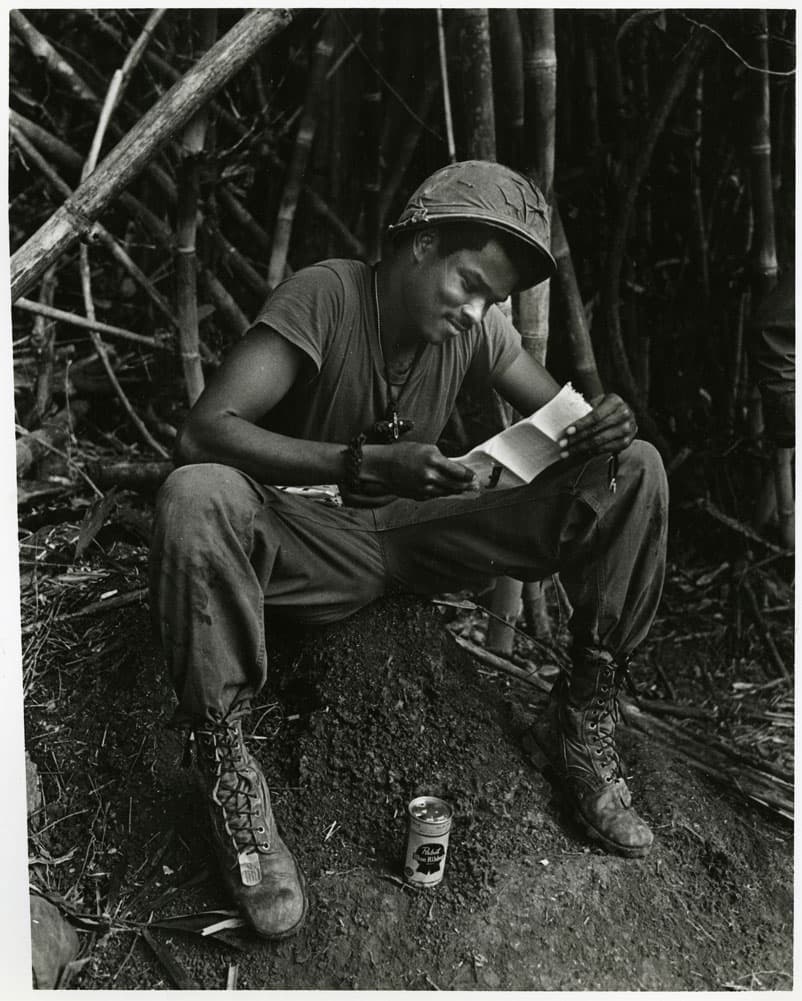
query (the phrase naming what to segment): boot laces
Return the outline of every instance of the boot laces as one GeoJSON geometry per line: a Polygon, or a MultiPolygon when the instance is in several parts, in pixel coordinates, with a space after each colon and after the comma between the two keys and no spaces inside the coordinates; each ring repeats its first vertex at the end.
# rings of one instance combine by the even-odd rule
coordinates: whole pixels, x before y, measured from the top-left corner
{"type": "Polygon", "coordinates": [[[258,775],[254,773],[254,766],[248,762],[238,728],[224,725],[204,732],[211,740],[214,751],[216,779],[211,795],[214,802],[222,808],[226,832],[231,836],[235,849],[239,852],[270,848],[266,823],[266,806],[263,802],[258,775]]]}
{"type": "Polygon", "coordinates": [[[619,698],[620,688],[627,675],[627,665],[610,664],[601,669],[598,688],[593,697],[593,707],[589,716],[588,727],[593,732],[589,742],[593,747],[593,753],[600,759],[598,763],[606,782],[611,783],[622,777],[620,757],[615,744],[615,728],[621,716],[619,698]]]}

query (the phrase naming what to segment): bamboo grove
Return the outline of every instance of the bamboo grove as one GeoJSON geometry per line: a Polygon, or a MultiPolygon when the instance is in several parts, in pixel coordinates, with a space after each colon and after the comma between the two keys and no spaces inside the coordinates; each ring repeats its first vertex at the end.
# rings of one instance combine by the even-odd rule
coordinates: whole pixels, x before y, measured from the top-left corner
{"type": "MultiPolygon", "coordinates": [[[[240,335],[271,288],[292,270],[328,256],[380,257],[383,231],[422,177],[451,159],[495,158],[533,175],[552,199],[552,243],[560,274],[547,286],[518,297],[512,308],[526,347],[589,394],[615,389],[635,406],[643,434],[659,445],[670,467],[691,454],[721,456],[734,446],[748,452],[757,477],[747,497],[717,481],[706,488],[733,516],[750,521],[767,463],[745,347],[750,313],[794,255],[794,11],[786,10],[333,9],[319,10],[28,10],[11,12],[9,177],[16,421],[21,436],[49,425],[67,408],[145,459],[167,459],[175,426],[228,346],[240,335]]],[[[456,437],[474,432],[468,407],[454,421],[456,437]]]]}

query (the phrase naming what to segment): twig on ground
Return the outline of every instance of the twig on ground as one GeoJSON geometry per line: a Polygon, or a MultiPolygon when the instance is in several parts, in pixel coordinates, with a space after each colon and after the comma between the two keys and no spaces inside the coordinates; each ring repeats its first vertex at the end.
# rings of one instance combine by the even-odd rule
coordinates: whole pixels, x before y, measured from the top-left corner
{"type": "Polygon", "coordinates": [[[454,641],[462,648],[487,665],[528,683],[544,692],[551,692],[552,685],[538,676],[535,671],[528,671],[499,656],[491,653],[468,640],[451,634],[454,641]]]}
{"type": "Polygon", "coordinates": [[[201,990],[201,985],[195,981],[185,968],[166,947],[157,942],[147,928],[142,928],[140,934],[165,969],[174,987],[185,990],[201,990]]]}
{"type": "Polygon", "coordinates": [[[111,982],[114,983],[132,956],[138,940],[138,934],[135,934],[129,949],[121,963],[111,978],[111,982]]]}
{"type": "Polygon", "coordinates": [[[530,646],[559,663],[567,664],[569,658],[558,646],[545,643],[515,625],[508,623],[506,619],[484,606],[468,599],[458,602],[441,599],[433,599],[432,604],[448,607],[452,607],[462,610],[478,612],[505,624],[511,628],[516,635],[521,638],[530,646]]]}
{"type": "Polygon", "coordinates": [[[642,709],[657,715],[668,715],[683,718],[693,718],[714,721],[718,716],[718,707],[709,710],[695,706],[684,705],[674,701],[668,701],[649,699],[638,697],[637,702],[642,709]]]}
{"type": "MultiPolygon", "coordinates": [[[[129,593],[94,602],[77,611],[54,616],[47,620],[47,625],[66,621],[128,606],[143,600],[148,595],[148,587],[143,587],[129,593]]],[[[46,623],[34,622],[22,627],[22,635],[26,635],[36,630],[46,623]]]]}
{"type": "Polygon", "coordinates": [[[753,589],[747,581],[743,580],[741,585],[747,597],[750,610],[763,636],[774,663],[783,677],[790,678],[790,674],[777,648],[767,623],[761,612],[753,589]]]}
{"type": "Polygon", "coordinates": [[[659,655],[655,660],[654,663],[655,668],[668,695],[672,702],[678,702],[676,691],[674,687],[660,663],[659,655]]]}

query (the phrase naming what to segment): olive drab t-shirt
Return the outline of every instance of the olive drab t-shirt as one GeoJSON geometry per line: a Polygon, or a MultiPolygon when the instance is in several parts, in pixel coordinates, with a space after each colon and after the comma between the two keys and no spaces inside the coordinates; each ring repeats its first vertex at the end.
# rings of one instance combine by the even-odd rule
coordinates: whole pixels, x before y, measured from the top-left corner
{"type": "MultiPolygon", "coordinates": [[[[382,355],[377,330],[372,267],[359,261],[330,260],[305,268],[277,286],[255,320],[254,326],[263,323],[303,351],[309,361],[283,400],[258,423],[270,430],[293,437],[344,444],[385,417],[388,399],[382,355]]],[[[400,417],[414,422],[414,427],[403,440],[436,443],[453,409],[457,393],[465,378],[479,386],[506,369],[521,351],[518,332],[495,305],[491,307],[482,322],[464,334],[439,345],[426,344],[403,387],[393,386],[400,417]]]]}

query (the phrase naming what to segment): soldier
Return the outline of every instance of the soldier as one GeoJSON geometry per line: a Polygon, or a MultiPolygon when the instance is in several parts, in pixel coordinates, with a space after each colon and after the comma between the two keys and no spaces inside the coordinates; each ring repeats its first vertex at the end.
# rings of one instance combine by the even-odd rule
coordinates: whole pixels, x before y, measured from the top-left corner
{"type": "Polygon", "coordinates": [[[553,274],[546,201],[529,180],[496,163],[469,161],[442,168],[419,187],[390,231],[391,253],[377,265],[334,259],[303,269],[276,288],[245,337],[236,345],[189,414],[176,444],[177,468],[161,490],[152,555],[153,600],[168,668],[178,699],[176,719],[194,732],[217,849],[226,884],[249,922],[266,939],[282,938],[299,930],[307,910],[303,876],[276,829],[266,779],[243,741],[242,719],[266,678],[264,605],[304,623],[339,620],[389,592],[433,593],[488,585],[498,574],[533,581],[558,572],[573,607],[571,671],[555,685],[553,748],[577,813],[592,836],[610,850],[630,857],[648,854],[653,834],[633,808],[614,742],[617,692],[631,651],[644,638],[657,609],[664,572],[667,507],[666,480],[658,454],[640,440],[631,409],[615,394],[594,399],[592,412],[564,431],[561,459],[525,487],[481,490],[471,471],[436,448],[462,382],[492,387],[518,411],[527,415],[551,399],[560,387],[521,347],[520,338],[497,304],[553,274]],[[277,488],[286,485],[340,484],[344,505],[336,508],[277,488]],[[607,461],[612,454],[619,463],[616,491],[610,491],[607,461]]]}

